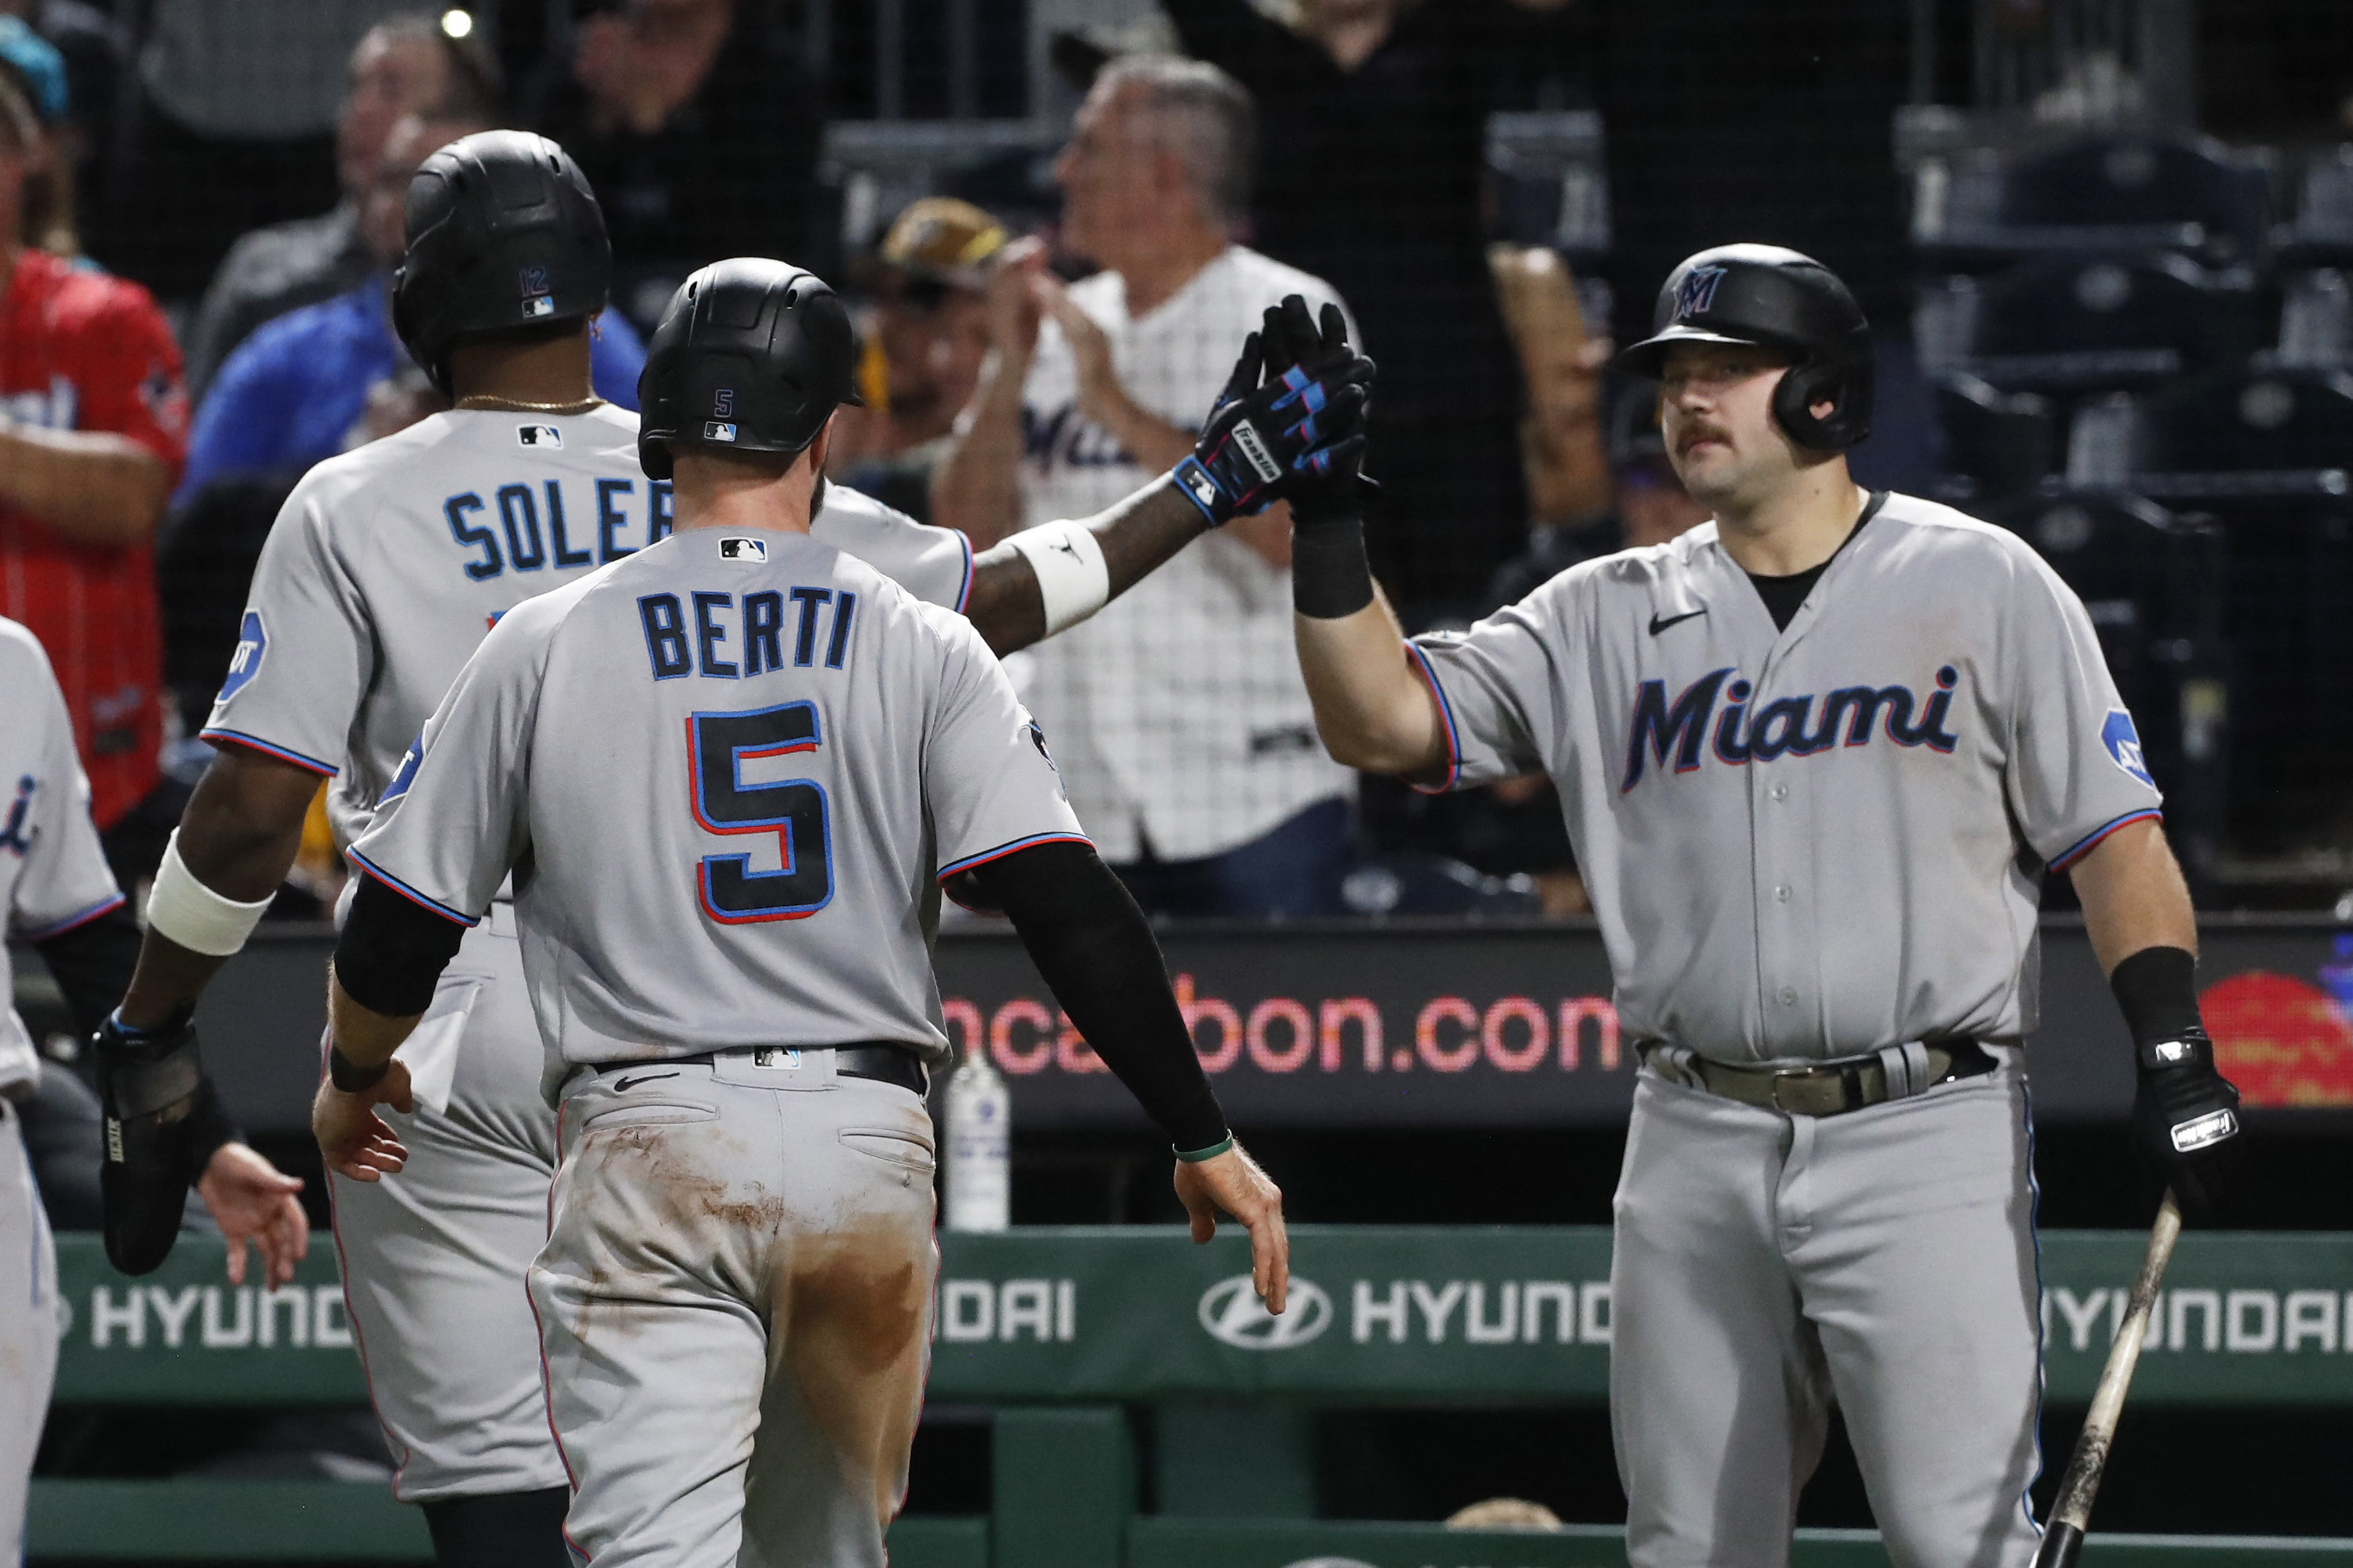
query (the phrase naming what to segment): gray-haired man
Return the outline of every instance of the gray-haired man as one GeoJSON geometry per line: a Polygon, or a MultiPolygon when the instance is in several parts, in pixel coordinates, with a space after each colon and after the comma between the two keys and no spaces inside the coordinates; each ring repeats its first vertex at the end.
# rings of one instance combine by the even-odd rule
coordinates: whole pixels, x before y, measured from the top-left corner
{"type": "MultiPolygon", "coordinates": [[[[1189,451],[1240,342],[1285,295],[1301,295],[1313,310],[1337,300],[1329,284],[1233,242],[1232,229],[1246,209],[1255,116],[1248,93],[1219,69],[1198,62],[1144,55],[1113,62],[1096,79],[1054,171],[1066,195],[1060,244],[1103,269],[1066,290],[1045,268],[1045,248],[1032,241],[1008,248],[990,290],[995,354],[934,482],[934,518],[986,542],[1058,519],[1086,516],[1134,489],[1189,451]]],[[[1149,910],[1178,913],[1311,912],[1345,846],[1350,777],[1314,745],[1310,706],[1290,647],[1288,513],[1279,506],[1197,542],[1061,646],[1040,649],[1026,698],[1050,731],[1081,821],[1149,910]]]]}

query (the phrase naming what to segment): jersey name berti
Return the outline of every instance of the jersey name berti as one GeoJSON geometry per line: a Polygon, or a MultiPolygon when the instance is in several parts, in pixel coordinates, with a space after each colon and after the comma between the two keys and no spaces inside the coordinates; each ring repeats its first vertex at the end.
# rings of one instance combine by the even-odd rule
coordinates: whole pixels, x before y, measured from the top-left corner
{"type": "Polygon", "coordinates": [[[1839,687],[1824,695],[1793,695],[1755,704],[1753,684],[1732,667],[1719,668],[1690,684],[1670,704],[1664,679],[1643,680],[1634,702],[1620,794],[1635,789],[1651,761],[1678,773],[1698,771],[1706,756],[1732,766],[1820,754],[1838,747],[1864,747],[1883,730],[1891,743],[1950,754],[1959,739],[1948,727],[1957,669],[1949,663],[1939,667],[1925,701],[1907,684],[1839,687]]]}

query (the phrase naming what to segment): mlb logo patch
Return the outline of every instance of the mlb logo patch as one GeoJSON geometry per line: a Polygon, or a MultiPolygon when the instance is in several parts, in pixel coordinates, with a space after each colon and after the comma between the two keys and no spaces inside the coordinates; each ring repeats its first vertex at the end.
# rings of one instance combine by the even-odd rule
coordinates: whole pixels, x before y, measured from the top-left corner
{"type": "Polygon", "coordinates": [[[1705,313],[1711,309],[1715,296],[1726,272],[1725,268],[1711,266],[1694,268],[1677,286],[1674,314],[1678,319],[1705,313]]]}
{"type": "Polygon", "coordinates": [[[711,442],[734,443],[737,439],[737,426],[733,423],[715,421],[707,421],[703,428],[703,439],[711,442]]]}
{"type": "Polygon", "coordinates": [[[561,449],[563,446],[562,434],[556,427],[538,425],[525,425],[518,428],[519,444],[522,447],[561,449]]]}
{"type": "Polygon", "coordinates": [[[2110,710],[2103,725],[2101,736],[2104,746],[2116,766],[2140,783],[2153,790],[2158,787],[2147,766],[2134,721],[2126,710],[2110,710]]]}
{"type": "Polygon", "coordinates": [[[554,308],[552,300],[544,296],[526,300],[523,305],[523,313],[526,317],[536,318],[552,316],[554,308]]]}
{"type": "Polygon", "coordinates": [[[756,539],[739,537],[729,537],[720,540],[720,553],[723,560],[766,561],[766,547],[765,542],[756,539]]]}

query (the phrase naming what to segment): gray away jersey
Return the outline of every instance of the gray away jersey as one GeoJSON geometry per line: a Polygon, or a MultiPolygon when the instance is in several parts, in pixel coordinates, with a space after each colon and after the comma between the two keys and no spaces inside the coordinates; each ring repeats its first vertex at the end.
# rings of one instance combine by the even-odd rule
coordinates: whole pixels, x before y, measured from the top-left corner
{"type": "MultiPolygon", "coordinates": [[[[637,462],[637,416],[607,405],[575,416],[470,410],[446,413],[312,468],[286,501],[259,562],[233,661],[203,738],[243,745],[335,778],[329,808],[339,844],[354,841],[410,743],[491,626],[513,606],[664,538],[670,530],[670,485],[645,479],[637,462]]],[[[971,551],[962,533],[924,526],[857,492],[829,484],[815,535],[871,562],[921,598],[961,610],[971,581],[971,551]]]]}
{"type": "Polygon", "coordinates": [[[2081,603],[2022,540],[1935,503],[1893,495],[1834,559],[1783,632],[1708,523],[1670,543],[1583,563],[1466,633],[1422,637],[1413,644],[1439,695],[1452,756],[1450,786],[1544,770],[1558,782],[1567,823],[1611,958],[1621,1019],[1631,1038],[1667,1038],[1726,1061],[1820,1058],[1946,1034],[2013,1041],[2036,1026],[2039,870],[2067,868],[2117,826],[2157,815],[2160,801],[2081,603]]]}
{"type": "MultiPolygon", "coordinates": [[[[124,900],[103,858],[99,836],[90,815],[90,787],[77,754],[68,709],[46,653],[32,633],[15,621],[0,618],[0,909],[9,940],[38,941],[61,934],[119,906],[124,900]]],[[[11,964],[7,948],[0,943],[0,1091],[35,1080],[40,1070],[31,1037],[10,1003],[11,964]]]]}
{"type": "Polygon", "coordinates": [[[448,916],[470,922],[485,910],[512,867],[524,970],[551,1066],[660,1058],[735,1047],[902,1042],[942,1062],[947,1054],[924,918],[929,883],[1043,840],[1083,841],[1040,736],[978,632],[954,612],[921,603],[865,563],[804,535],[685,532],[510,612],[484,641],[424,731],[420,758],[404,766],[352,858],[384,882],[448,916]]]}

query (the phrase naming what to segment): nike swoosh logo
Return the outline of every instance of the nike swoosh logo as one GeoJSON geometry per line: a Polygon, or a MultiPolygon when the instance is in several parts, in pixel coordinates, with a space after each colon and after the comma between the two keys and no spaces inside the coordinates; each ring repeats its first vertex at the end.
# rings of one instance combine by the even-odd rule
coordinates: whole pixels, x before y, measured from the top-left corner
{"type": "Polygon", "coordinates": [[[1654,613],[1649,623],[1650,635],[1656,637],[1665,629],[1687,620],[1708,614],[1706,607],[1703,607],[1669,617],[1662,617],[1654,613]]]}
{"type": "Polygon", "coordinates": [[[614,1092],[625,1092],[632,1088],[646,1082],[676,1078],[681,1075],[676,1072],[633,1075],[617,1079],[612,1086],[614,1092]]]}

